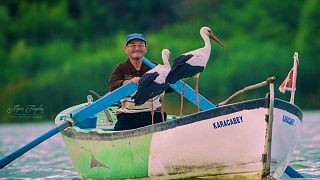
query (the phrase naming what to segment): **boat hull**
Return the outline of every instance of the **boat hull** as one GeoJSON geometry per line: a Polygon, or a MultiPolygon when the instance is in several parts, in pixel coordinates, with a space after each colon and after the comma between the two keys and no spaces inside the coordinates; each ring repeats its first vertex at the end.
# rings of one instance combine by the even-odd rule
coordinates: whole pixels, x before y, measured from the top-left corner
{"type": "MultiPolygon", "coordinates": [[[[268,121],[266,120],[268,109],[268,102],[266,98],[233,104],[194,114],[177,120],[144,127],[138,129],[122,131],[104,131],[100,129],[85,130],[74,127],[62,131],[63,137],[74,166],[81,176],[88,178],[95,178],[99,179],[156,177],[165,178],[172,177],[215,176],[238,175],[261,178],[263,174],[266,154],[268,121]]],[[[301,110],[293,105],[277,99],[275,102],[272,141],[271,146],[271,162],[270,175],[276,178],[280,177],[289,162],[297,141],[300,129],[302,116],[301,110]]],[[[57,118],[65,113],[59,114],[57,118]]]]}

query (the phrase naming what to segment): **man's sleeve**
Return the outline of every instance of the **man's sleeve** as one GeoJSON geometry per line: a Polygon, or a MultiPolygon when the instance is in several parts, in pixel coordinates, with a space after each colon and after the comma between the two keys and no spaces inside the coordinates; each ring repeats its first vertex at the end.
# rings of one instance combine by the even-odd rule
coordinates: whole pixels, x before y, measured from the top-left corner
{"type": "Polygon", "coordinates": [[[117,66],[113,72],[112,73],[110,77],[109,84],[109,90],[112,91],[122,86],[122,84],[124,80],[122,73],[119,66],[121,65],[117,65],[117,66]]]}

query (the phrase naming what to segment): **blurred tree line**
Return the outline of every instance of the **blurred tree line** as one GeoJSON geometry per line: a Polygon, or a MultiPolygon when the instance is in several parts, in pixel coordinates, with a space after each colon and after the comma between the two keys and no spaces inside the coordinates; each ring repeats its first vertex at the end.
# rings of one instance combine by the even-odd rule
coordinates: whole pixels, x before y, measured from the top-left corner
{"type": "MultiPolygon", "coordinates": [[[[273,74],[278,78],[276,82],[276,88],[286,76],[293,64],[293,55],[295,51],[299,52],[299,62],[296,98],[296,104],[305,109],[320,109],[320,85],[317,80],[320,73],[320,63],[317,53],[320,48],[320,41],[316,39],[320,31],[319,11],[320,3],[316,0],[269,1],[245,0],[226,1],[216,0],[175,0],[148,1],[136,0],[97,0],[93,1],[83,0],[49,0],[45,1],[31,0],[22,1],[16,0],[0,0],[0,111],[0,122],[16,121],[11,118],[8,109],[16,105],[23,107],[29,105],[44,106],[44,119],[51,119],[61,111],[66,108],[86,101],[87,90],[92,89],[102,94],[107,93],[109,76],[116,64],[126,59],[123,49],[126,35],[135,32],[144,33],[148,40],[148,50],[147,57],[161,63],[161,49],[166,48],[171,49],[171,60],[183,53],[204,45],[199,33],[200,26],[209,26],[227,47],[222,48],[212,41],[212,52],[209,63],[205,71],[200,75],[200,93],[216,104],[225,99],[234,92],[244,87],[264,80],[273,74]]],[[[176,93],[167,94],[167,112],[172,113],[177,113],[176,102],[180,97],[176,93]]],[[[261,97],[267,92],[267,87],[241,95],[238,100],[261,97]]],[[[290,93],[280,94],[277,90],[276,95],[286,100],[290,99],[290,93]]],[[[194,80],[190,79],[187,83],[194,85],[194,80]]],[[[193,108],[189,103],[190,113],[193,108]]]]}

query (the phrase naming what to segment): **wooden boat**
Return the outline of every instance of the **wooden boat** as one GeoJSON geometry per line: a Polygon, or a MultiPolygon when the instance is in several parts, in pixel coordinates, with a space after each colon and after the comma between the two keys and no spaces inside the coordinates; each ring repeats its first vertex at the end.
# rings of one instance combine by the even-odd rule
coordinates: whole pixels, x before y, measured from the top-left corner
{"type": "MultiPolygon", "coordinates": [[[[170,115],[166,122],[130,130],[120,131],[113,131],[113,124],[109,124],[103,111],[85,121],[87,123],[65,129],[61,132],[68,151],[76,171],[83,177],[97,179],[140,178],[149,177],[163,179],[171,179],[185,177],[194,177],[209,176],[213,178],[263,178],[270,177],[278,179],[286,169],[297,143],[302,122],[302,111],[294,104],[274,98],[273,91],[273,85],[271,82],[269,96],[257,99],[230,104],[189,115],[180,119],[170,115]]],[[[58,125],[91,102],[87,102],[67,109],[58,114],[55,121],[58,125]]],[[[111,114],[114,122],[117,120],[114,115],[115,107],[106,108],[111,114]]]]}
{"type": "MultiPolygon", "coordinates": [[[[274,78],[270,78],[261,83],[247,87],[233,95],[217,107],[200,95],[200,102],[199,106],[203,111],[178,119],[174,116],[170,116],[166,122],[130,130],[118,131],[113,131],[113,126],[116,120],[114,107],[105,107],[104,103],[111,104],[123,97],[130,95],[137,87],[133,84],[125,85],[108,95],[102,97],[103,101],[99,100],[90,105],[91,99],[86,103],[71,107],[58,114],[55,120],[56,124],[63,124],[66,120],[77,125],[61,131],[65,143],[74,166],[78,173],[85,178],[101,179],[138,178],[172,179],[177,178],[200,177],[205,176],[211,179],[232,178],[236,179],[243,178],[253,178],[262,179],[266,178],[277,179],[285,172],[290,176],[289,170],[296,173],[295,177],[302,177],[298,172],[287,166],[295,148],[300,132],[302,121],[302,111],[294,103],[295,82],[298,63],[298,53],[294,54],[294,66],[280,87],[281,92],[288,88],[291,92],[291,101],[287,102],[274,97],[274,78]],[[269,91],[266,97],[231,104],[227,104],[240,93],[269,84],[269,91]],[[106,120],[106,113],[109,119],[113,119],[113,124],[106,120]],[[79,120],[73,123],[73,119],[79,120]]],[[[184,96],[194,104],[196,104],[194,91],[187,85],[184,96]]],[[[180,94],[182,83],[178,81],[175,85],[169,85],[180,94]]],[[[151,67],[155,66],[144,57],[144,63],[151,67]]]]}

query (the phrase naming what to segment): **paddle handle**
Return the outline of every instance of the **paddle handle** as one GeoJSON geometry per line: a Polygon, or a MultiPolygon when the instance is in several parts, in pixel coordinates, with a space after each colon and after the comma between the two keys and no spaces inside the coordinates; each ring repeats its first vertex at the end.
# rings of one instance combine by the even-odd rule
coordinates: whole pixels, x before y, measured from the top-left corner
{"type": "Polygon", "coordinates": [[[69,121],[65,121],[60,125],[53,129],[47,132],[36,139],[30,142],[19,149],[13,152],[2,159],[0,161],[0,169],[1,169],[17,158],[19,157],[28,151],[41,143],[54,135],[58,133],[64,129],[71,126],[71,124],[69,121]]]}

